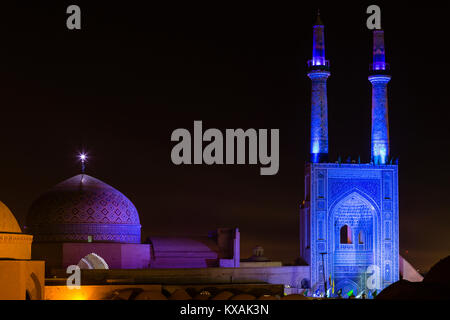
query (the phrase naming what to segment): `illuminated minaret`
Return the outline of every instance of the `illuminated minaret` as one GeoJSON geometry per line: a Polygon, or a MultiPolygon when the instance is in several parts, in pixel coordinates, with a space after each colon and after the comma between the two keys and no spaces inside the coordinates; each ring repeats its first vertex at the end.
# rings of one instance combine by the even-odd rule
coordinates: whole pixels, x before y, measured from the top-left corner
{"type": "Polygon", "coordinates": [[[300,256],[310,267],[310,277],[307,282],[314,293],[328,294],[329,280],[333,278],[333,286],[344,294],[352,292],[356,296],[364,294],[370,296],[399,280],[399,232],[398,165],[389,163],[389,141],[388,128],[387,85],[390,79],[388,66],[385,59],[383,30],[373,31],[374,50],[369,79],[373,86],[372,113],[372,163],[376,165],[351,161],[349,163],[331,162],[327,160],[328,148],[327,121],[327,96],[326,85],[329,74],[329,62],[325,59],[324,40],[324,27],[319,18],[314,27],[313,58],[308,63],[309,68],[308,75],[312,82],[311,119],[311,160],[305,165],[305,194],[300,213],[300,256]]]}
{"type": "Polygon", "coordinates": [[[389,74],[389,66],[385,61],[384,30],[373,30],[373,62],[370,67],[371,74],[370,72],[369,80],[372,85],[372,121],[371,144],[371,159],[374,164],[386,164],[388,161],[390,153],[389,146],[389,134],[388,111],[387,85],[391,78],[389,74]]]}
{"type": "Polygon", "coordinates": [[[317,20],[313,28],[313,45],[312,60],[308,61],[308,77],[312,80],[311,101],[311,132],[310,161],[315,163],[328,161],[328,131],[327,108],[327,79],[330,75],[329,66],[329,61],[325,59],[325,49],[324,26],[318,13],[317,20]]]}

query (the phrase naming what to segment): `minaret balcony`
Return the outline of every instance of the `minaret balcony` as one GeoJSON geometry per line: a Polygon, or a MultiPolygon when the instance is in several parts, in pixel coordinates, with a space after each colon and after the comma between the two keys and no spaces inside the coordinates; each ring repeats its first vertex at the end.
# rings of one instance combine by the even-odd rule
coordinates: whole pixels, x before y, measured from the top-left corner
{"type": "Polygon", "coordinates": [[[308,68],[308,72],[315,71],[330,71],[330,64],[329,60],[325,60],[323,62],[325,63],[322,63],[319,61],[312,59],[314,60],[309,60],[307,63],[308,68]]]}
{"type": "Polygon", "coordinates": [[[388,63],[384,63],[384,66],[371,64],[369,65],[369,69],[370,75],[388,75],[390,70],[390,66],[388,63]]]}

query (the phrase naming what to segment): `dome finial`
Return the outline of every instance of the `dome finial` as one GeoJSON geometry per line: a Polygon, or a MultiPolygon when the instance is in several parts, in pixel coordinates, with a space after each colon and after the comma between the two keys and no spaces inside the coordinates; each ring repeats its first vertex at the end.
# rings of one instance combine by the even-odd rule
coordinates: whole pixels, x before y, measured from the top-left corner
{"type": "Polygon", "coordinates": [[[83,152],[81,152],[78,156],[81,163],[81,173],[84,174],[85,172],[85,164],[87,160],[87,154],[83,152]]]}

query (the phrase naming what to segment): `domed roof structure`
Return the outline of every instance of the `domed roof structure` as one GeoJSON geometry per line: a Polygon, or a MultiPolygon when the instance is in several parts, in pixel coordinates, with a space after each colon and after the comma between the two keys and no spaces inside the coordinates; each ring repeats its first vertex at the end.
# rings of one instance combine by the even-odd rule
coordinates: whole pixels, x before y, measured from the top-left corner
{"type": "Polygon", "coordinates": [[[19,225],[15,217],[5,204],[0,201],[0,259],[15,259],[22,260],[31,259],[31,246],[33,235],[23,234],[19,225]]]}
{"type": "Polygon", "coordinates": [[[30,233],[34,235],[35,242],[84,242],[88,241],[99,242],[140,243],[141,237],[140,225],[138,212],[132,202],[120,192],[102,181],[85,174],[79,174],[58,184],[42,195],[32,204],[27,217],[27,225],[30,233]]]}
{"type": "Polygon", "coordinates": [[[20,233],[22,232],[20,227],[17,221],[12,213],[7,206],[0,201],[0,233],[20,233]]]}

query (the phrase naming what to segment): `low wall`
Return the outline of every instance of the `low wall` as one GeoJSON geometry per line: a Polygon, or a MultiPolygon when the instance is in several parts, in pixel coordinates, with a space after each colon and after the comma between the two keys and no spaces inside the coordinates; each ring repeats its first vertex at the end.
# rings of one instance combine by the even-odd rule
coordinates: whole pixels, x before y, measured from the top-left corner
{"type": "Polygon", "coordinates": [[[59,285],[55,286],[49,285],[45,285],[45,300],[104,300],[111,299],[113,296],[115,291],[119,291],[133,289],[141,289],[147,291],[152,291],[160,293],[162,290],[162,285],[84,285],[77,289],[70,289],[65,285],[59,285]]]}
{"type": "Polygon", "coordinates": [[[42,260],[46,260],[46,272],[48,276],[54,269],[65,268],[70,265],[76,265],[82,258],[91,253],[96,253],[104,259],[110,268],[115,269],[133,269],[148,268],[150,261],[150,244],[133,244],[111,243],[97,243],[34,243],[32,246],[32,255],[33,259],[42,260]]]}
{"type": "MultiPolygon", "coordinates": [[[[280,284],[287,286],[299,288],[303,279],[309,282],[310,272],[310,266],[286,266],[282,267],[255,267],[223,268],[161,269],[109,270],[81,270],[81,285],[94,285],[105,284],[113,282],[117,284],[121,282],[125,283],[142,284],[161,284],[165,285],[174,284],[234,284],[257,283],[280,284]]],[[[56,275],[62,278],[68,277],[64,270],[57,270],[56,275]]]]}
{"type": "Polygon", "coordinates": [[[126,300],[134,300],[141,292],[145,292],[148,297],[148,292],[153,293],[157,300],[172,299],[173,295],[177,296],[177,291],[182,291],[194,298],[205,290],[214,296],[223,291],[228,291],[234,295],[243,294],[249,294],[258,297],[265,295],[278,296],[282,297],[284,293],[284,287],[281,285],[259,284],[228,284],[206,285],[132,285],[129,284],[125,285],[90,285],[82,286],[78,289],[69,289],[64,285],[47,285],[45,288],[45,300],[109,300],[113,299],[126,300]]]}

